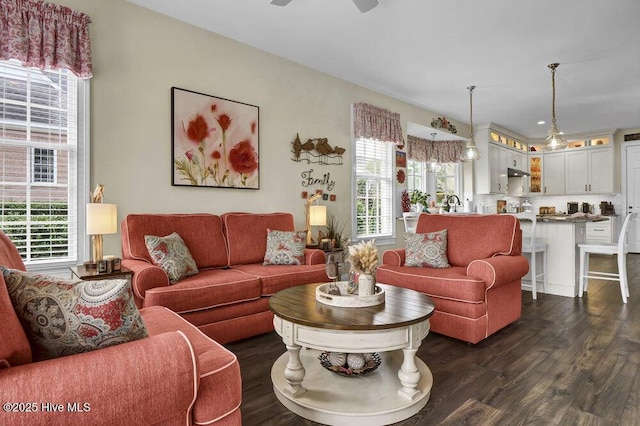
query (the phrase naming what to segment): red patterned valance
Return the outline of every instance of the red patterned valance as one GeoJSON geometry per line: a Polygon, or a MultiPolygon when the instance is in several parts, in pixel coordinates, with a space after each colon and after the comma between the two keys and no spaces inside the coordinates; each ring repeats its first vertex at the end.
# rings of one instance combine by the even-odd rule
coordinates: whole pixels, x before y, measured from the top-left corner
{"type": "Polygon", "coordinates": [[[411,160],[423,162],[429,162],[435,158],[439,163],[454,162],[461,162],[460,158],[464,146],[464,142],[458,140],[452,141],[435,141],[421,138],[410,135],[407,138],[407,157],[411,160]]]}
{"type": "Polygon", "coordinates": [[[74,11],[66,7],[37,0],[1,0],[0,5],[0,59],[18,59],[26,66],[35,67],[42,69],[68,69],[80,78],[90,78],[92,74],[91,52],[88,27],[90,20],[88,15],[74,11]]]}
{"type": "Polygon", "coordinates": [[[400,114],[391,112],[391,111],[364,103],[357,103],[353,105],[353,115],[354,137],[372,139],[394,143],[400,147],[404,147],[404,142],[400,120],[400,114]]]}

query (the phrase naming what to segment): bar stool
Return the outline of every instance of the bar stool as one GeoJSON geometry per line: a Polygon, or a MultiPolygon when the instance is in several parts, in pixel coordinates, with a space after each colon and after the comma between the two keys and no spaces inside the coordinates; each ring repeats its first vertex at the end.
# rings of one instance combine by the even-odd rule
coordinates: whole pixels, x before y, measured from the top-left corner
{"type": "Polygon", "coordinates": [[[612,281],[619,281],[623,303],[627,303],[629,292],[626,270],[626,254],[628,251],[626,240],[630,222],[639,214],[635,212],[627,215],[624,222],[619,235],[617,244],[578,244],[580,251],[580,268],[579,297],[582,297],[583,293],[587,291],[588,283],[588,278],[612,281]],[[593,270],[589,270],[589,253],[617,255],[618,273],[601,272],[593,270]]]}
{"type": "Polygon", "coordinates": [[[415,233],[418,220],[421,213],[419,212],[403,212],[403,217],[405,228],[405,232],[408,233],[415,233]]]}
{"type": "Polygon", "coordinates": [[[522,221],[524,220],[532,222],[531,231],[531,236],[523,236],[522,247],[522,253],[530,254],[530,269],[532,296],[534,300],[537,299],[537,281],[539,278],[543,278],[542,285],[543,292],[546,292],[547,278],[547,243],[536,240],[536,230],[537,218],[535,213],[514,213],[513,215],[522,221]],[[538,274],[536,263],[537,253],[542,253],[542,272],[538,274]]]}

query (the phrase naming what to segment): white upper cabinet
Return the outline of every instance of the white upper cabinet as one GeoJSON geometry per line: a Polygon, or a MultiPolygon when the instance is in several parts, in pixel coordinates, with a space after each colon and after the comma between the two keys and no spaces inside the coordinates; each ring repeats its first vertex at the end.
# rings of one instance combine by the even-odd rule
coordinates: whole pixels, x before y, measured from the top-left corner
{"type": "Polygon", "coordinates": [[[524,139],[513,135],[507,130],[493,124],[478,127],[475,136],[476,143],[481,155],[481,159],[474,162],[474,192],[478,194],[507,194],[509,189],[508,178],[508,169],[510,168],[527,171],[527,144],[520,141],[524,139]]]}
{"type": "Polygon", "coordinates": [[[563,152],[544,153],[544,188],[543,195],[561,195],[565,193],[565,153],[563,152]]]}
{"type": "Polygon", "coordinates": [[[571,141],[565,153],[565,178],[566,194],[610,193],[614,192],[614,152],[613,145],[608,137],[601,137],[577,141],[571,141]]]}

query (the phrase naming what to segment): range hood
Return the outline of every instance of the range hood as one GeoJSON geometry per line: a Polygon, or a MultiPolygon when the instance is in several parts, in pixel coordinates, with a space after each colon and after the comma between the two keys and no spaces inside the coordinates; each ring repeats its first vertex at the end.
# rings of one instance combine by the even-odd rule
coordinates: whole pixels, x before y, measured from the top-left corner
{"type": "Polygon", "coordinates": [[[524,171],[511,168],[508,168],[508,177],[517,177],[528,176],[530,175],[529,172],[524,171]]]}

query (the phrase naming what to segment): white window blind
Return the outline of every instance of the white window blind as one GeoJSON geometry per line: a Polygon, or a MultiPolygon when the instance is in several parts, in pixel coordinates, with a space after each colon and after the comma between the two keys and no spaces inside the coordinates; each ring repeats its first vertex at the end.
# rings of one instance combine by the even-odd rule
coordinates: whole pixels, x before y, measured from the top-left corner
{"type": "Polygon", "coordinates": [[[37,69],[23,67],[18,61],[0,61],[0,227],[15,243],[26,265],[77,260],[78,199],[78,88],[79,82],[73,74],[65,70],[41,71],[37,69]]]}
{"type": "Polygon", "coordinates": [[[371,238],[390,237],[393,233],[393,158],[394,143],[377,141],[366,139],[356,139],[355,144],[355,156],[354,169],[356,186],[355,191],[355,234],[357,238],[371,238]]]}

